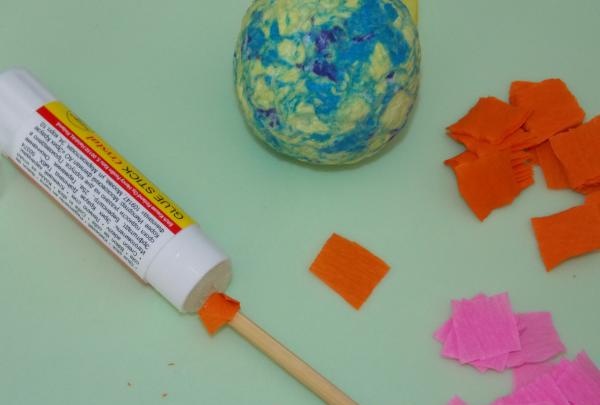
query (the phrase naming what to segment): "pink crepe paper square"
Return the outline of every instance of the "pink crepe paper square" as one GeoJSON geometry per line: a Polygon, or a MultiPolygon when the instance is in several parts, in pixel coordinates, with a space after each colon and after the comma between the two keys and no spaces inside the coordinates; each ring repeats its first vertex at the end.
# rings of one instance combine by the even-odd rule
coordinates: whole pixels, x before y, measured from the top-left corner
{"type": "Polygon", "coordinates": [[[600,382],[600,371],[593,361],[591,359],[586,352],[582,352],[575,358],[575,363],[584,371],[595,381],[600,382]]]}
{"type": "MultiPolygon", "coordinates": [[[[491,369],[497,371],[501,372],[510,367],[508,364],[510,357],[512,353],[508,353],[487,359],[476,360],[470,363],[469,364],[476,368],[480,372],[484,372],[491,369]]],[[[519,322],[519,318],[517,316],[517,327],[521,336],[527,326],[524,322],[519,322]]]]}
{"type": "Polygon", "coordinates": [[[527,363],[536,363],[543,362],[554,357],[559,354],[565,352],[566,349],[559,336],[557,331],[554,326],[551,313],[547,312],[533,312],[527,313],[517,314],[517,321],[522,328],[520,335],[521,350],[509,354],[508,359],[507,367],[512,368],[520,366],[527,363]]]}
{"type": "Polygon", "coordinates": [[[478,296],[470,300],[452,301],[452,307],[453,311],[452,318],[460,362],[464,364],[477,360],[488,359],[521,349],[519,334],[516,318],[513,313],[507,292],[493,297],[478,296]]]}
{"type": "Polygon", "coordinates": [[[477,369],[478,371],[482,373],[488,370],[503,371],[507,368],[507,364],[509,356],[509,354],[504,354],[487,359],[482,359],[473,361],[468,363],[477,369]]]}
{"type": "MultiPolygon", "coordinates": [[[[451,359],[458,359],[458,351],[452,318],[451,318],[446,321],[434,332],[433,336],[438,342],[442,343],[442,356],[451,359]]],[[[488,370],[504,371],[507,367],[509,355],[506,353],[486,359],[481,359],[475,360],[469,363],[480,372],[484,372],[488,370]]],[[[521,323],[517,317],[517,326],[520,333],[523,332],[527,325],[526,323],[522,322],[521,323]]],[[[484,294],[479,294],[474,298],[479,300],[487,298],[484,294]]]]}
{"type": "Polygon", "coordinates": [[[542,375],[548,373],[557,366],[557,364],[551,363],[539,363],[535,364],[526,364],[519,367],[513,369],[513,392],[520,388],[528,384],[536,379],[542,375]]]}
{"type": "Polygon", "coordinates": [[[568,359],[562,359],[557,365],[550,370],[550,374],[555,381],[568,369],[570,368],[570,363],[572,362],[568,359]]]}
{"type": "Polygon", "coordinates": [[[457,343],[456,336],[454,329],[451,329],[448,334],[446,339],[443,345],[442,352],[442,356],[447,358],[454,359],[458,360],[459,353],[458,351],[458,347],[457,343]]]}
{"type": "Polygon", "coordinates": [[[528,384],[520,388],[511,395],[501,398],[494,402],[493,405],[519,405],[540,402],[548,402],[553,405],[571,405],[550,374],[544,374],[528,384]]]}
{"type": "Polygon", "coordinates": [[[600,405],[600,372],[585,352],[578,355],[574,361],[567,365],[564,371],[556,378],[556,384],[570,402],[576,405],[600,405]]]}
{"type": "MultiPolygon", "coordinates": [[[[553,405],[555,404],[553,402],[545,401],[542,402],[537,402],[532,403],[530,402],[526,403],[512,404],[515,405],[553,405]]],[[[500,398],[499,400],[494,401],[491,405],[503,405],[503,403],[500,398]]]]}
{"type": "Polygon", "coordinates": [[[517,327],[519,331],[519,332],[520,337],[527,327],[527,325],[525,321],[525,319],[519,318],[516,313],[515,315],[516,317],[517,327]]]}
{"type": "Polygon", "coordinates": [[[445,342],[449,334],[453,328],[452,321],[452,319],[448,319],[442,326],[435,331],[433,336],[438,342],[443,343],[445,342]]]}
{"type": "Polygon", "coordinates": [[[467,403],[462,400],[459,396],[455,396],[449,401],[447,405],[467,405],[467,403]]]}
{"type": "MultiPolygon", "coordinates": [[[[442,356],[450,359],[454,359],[458,360],[458,349],[456,339],[456,335],[453,329],[452,318],[443,324],[434,334],[434,338],[442,343],[442,356]]],[[[490,369],[498,371],[502,371],[506,369],[508,358],[508,353],[488,359],[475,360],[469,364],[482,373],[490,369]]]]}
{"type": "Polygon", "coordinates": [[[544,401],[542,402],[529,403],[517,404],[520,405],[555,405],[551,402],[547,401],[544,401]]]}

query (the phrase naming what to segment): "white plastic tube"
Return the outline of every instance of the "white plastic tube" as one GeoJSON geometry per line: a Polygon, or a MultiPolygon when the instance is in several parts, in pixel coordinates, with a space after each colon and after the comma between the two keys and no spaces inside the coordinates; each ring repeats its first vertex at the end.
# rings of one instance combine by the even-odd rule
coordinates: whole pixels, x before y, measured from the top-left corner
{"type": "Polygon", "coordinates": [[[70,110],[59,101],[25,69],[13,69],[0,74],[0,152],[11,160],[70,213],[143,280],[150,284],[181,312],[191,312],[197,310],[211,293],[225,290],[231,279],[230,263],[225,254],[205,236],[198,225],[177,205],[70,110]]]}

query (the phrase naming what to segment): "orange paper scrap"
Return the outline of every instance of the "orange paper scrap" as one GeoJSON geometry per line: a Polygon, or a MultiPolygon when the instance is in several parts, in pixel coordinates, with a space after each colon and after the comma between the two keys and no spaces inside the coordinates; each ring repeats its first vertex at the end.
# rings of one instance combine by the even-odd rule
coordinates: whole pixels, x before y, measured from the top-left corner
{"type": "Polygon", "coordinates": [[[577,190],[586,196],[600,192],[600,183],[598,183],[598,184],[585,187],[580,190],[577,190]]]}
{"type": "Polygon", "coordinates": [[[508,144],[511,150],[516,151],[520,151],[529,149],[536,146],[540,143],[534,133],[528,132],[523,129],[520,129],[507,138],[504,142],[508,144]]]}
{"type": "Polygon", "coordinates": [[[554,215],[540,218],[533,218],[532,223],[542,258],[548,272],[560,264],[568,259],[600,249],[600,205],[594,204],[584,204],[554,215]]]}
{"type": "Polygon", "coordinates": [[[586,198],[585,203],[588,204],[596,204],[600,205],[600,191],[596,191],[592,193],[587,195],[586,198]]]}
{"type": "Polygon", "coordinates": [[[372,292],[389,270],[389,265],[360,245],[334,233],[328,240],[309,269],[314,274],[357,310],[361,308],[372,292]]]}
{"type": "Polygon", "coordinates": [[[448,167],[454,168],[462,164],[474,161],[478,159],[477,155],[474,153],[470,151],[466,151],[454,157],[449,159],[444,162],[448,167]]]}
{"type": "MultiPolygon", "coordinates": [[[[510,92],[510,94],[516,93],[529,88],[535,85],[536,84],[535,82],[525,81],[515,81],[511,83],[510,92]]],[[[513,103],[513,101],[511,98],[510,102],[513,103]]]]}
{"type": "Polygon", "coordinates": [[[532,136],[521,128],[532,114],[531,109],[515,107],[493,97],[482,98],[464,117],[448,128],[448,135],[465,146],[467,151],[444,162],[455,171],[460,192],[467,203],[482,222],[494,209],[509,204],[521,191],[534,184],[533,169],[531,165],[532,155],[524,150],[532,144],[532,136]]]}
{"type": "Polygon", "coordinates": [[[600,183],[600,115],[589,122],[567,132],[562,133],[554,137],[550,141],[554,152],[564,167],[568,180],[572,188],[576,190],[584,193],[591,188],[596,188],[600,183]]]}
{"type": "Polygon", "coordinates": [[[484,155],[484,154],[495,151],[499,149],[504,149],[504,142],[497,145],[494,145],[489,142],[480,140],[473,137],[469,135],[460,134],[449,132],[448,135],[453,139],[458,142],[462,143],[469,152],[473,153],[478,156],[484,155]]]}
{"type": "Polygon", "coordinates": [[[469,113],[456,123],[447,128],[451,134],[465,135],[480,141],[488,142],[492,144],[499,144],[507,137],[513,133],[523,125],[531,115],[532,111],[528,108],[515,107],[494,97],[486,97],[480,99],[476,105],[469,112],[469,113]]]}
{"type": "Polygon", "coordinates": [[[564,168],[556,156],[549,141],[546,141],[535,148],[535,154],[537,162],[541,168],[548,188],[556,190],[569,188],[569,183],[564,168]]]}
{"type": "Polygon", "coordinates": [[[534,183],[533,164],[538,164],[542,170],[549,189],[572,189],[586,196],[586,204],[549,217],[531,219],[543,260],[548,272],[567,259],[600,249],[600,115],[583,125],[585,113],[574,96],[561,79],[550,79],[540,82],[515,81],[510,86],[510,105],[492,97],[481,98],[471,110],[456,123],[448,127],[448,136],[466,146],[466,151],[443,162],[455,172],[460,193],[475,215],[482,221],[495,209],[511,203],[520,192],[534,183]]]}
{"type": "Polygon", "coordinates": [[[554,135],[581,124],[585,118],[585,113],[574,96],[563,81],[559,79],[549,79],[538,83],[524,82],[515,82],[511,85],[510,94],[510,103],[515,106],[534,111],[525,124],[525,129],[533,135],[535,140],[531,146],[539,144],[547,140],[554,135]]]}
{"type": "Polygon", "coordinates": [[[198,310],[198,314],[209,334],[214,335],[219,330],[230,322],[240,310],[241,305],[238,301],[222,293],[215,293],[210,296],[202,307],[198,310]]]}
{"type": "Polygon", "coordinates": [[[534,184],[534,174],[532,165],[530,163],[533,159],[532,155],[528,152],[522,151],[512,152],[510,155],[511,164],[513,172],[513,176],[518,185],[520,190],[523,190],[530,186],[534,184]]]}
{"type": "Polygon", "coordinates": [[[495,144],[485,141],[479,140],[471,136],[461,134],[449,133],[449,136],[453,139],[463,144],[468,150],[473,152],[480,156],[492,152],[500,150],[508,150],[514,152],[516,152],[531,148],[537,144],[537,140],[531,133],[527,132],[522,129],[518,129],[518,130],[506,137],[502,142],[495,144]]]}
{"type": "Polygon", "coordinates": [[[499,151],[481,157],[477,160],[459,165],[454,168],[460,193],[479,220],[483,221],[494,209],[511,203],[520,192],[521,188],[514,175],[511,159],[511,154],[507,151],[499,151]]]}

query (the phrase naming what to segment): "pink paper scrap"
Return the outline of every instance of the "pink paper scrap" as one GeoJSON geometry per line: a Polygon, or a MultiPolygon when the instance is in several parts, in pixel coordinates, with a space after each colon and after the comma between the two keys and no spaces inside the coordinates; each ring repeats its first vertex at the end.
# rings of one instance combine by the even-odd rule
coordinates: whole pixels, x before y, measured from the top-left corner
{"type": "Polygon", "coordinates": [[[543,396],[542,391],[554,398],[546,398],[552,401],[551,405],[600,405],[600,371],[586,353],[582,352],[572,361],[564,359],[557,364],[551,364],[545,363],[520,367],[514,370],[514,382],[517,387],[513,394],[495,401],[493,405],[517,405],[517,402],[543,396]],[[534,378],[528,384],[526,380],[530,378],[534,378]],[[535,373],[540,373],[536,378],[535,373]],[[560,396],[556,393],[560,391],[560,396]]]}
{"type": "Polygon", "coordinates": [[[467,405],[467,403],[462,400],[459,396],[455,396],[449,401],[447,405],[467,405]]]}
{"type": "Polygon", "coordinates": [[[556,380],[557,385],[571,404],[580,405],[600,405],[600,372],[585,352],[577,356],[575,360],[569,364],[556,380]]]}
{"type": "Polygon", "coordinates": [[[470,300],[452,301],[452,320],[458,348],[459,360],[464,364],[477,360],[488,359],[522,349],[521,348],[516,318],[512,310],[507,292],[489,297],[479,296],[470,300]]]}
{"type": "Polygon", "coordinates": [[[519,367],[513,369],[513,392],[526,385],[533,381],[542,375],[549,373],[553,369],[557,366],[557,364],[549,363],[538,363],[536,364],[526,364],[519,367]]]}
{"type": "Polygon", "coordinates": [[[454,359],[458,360],[459,356],[458,352],[458,348],[456,339],[456,335],[453,329],[451,329],[443,345],[442,350],[442,356],[447,358],[454,359]]]}
{"type": "Polygon", "coordinates": [[[498,356],[487,359],[476,360],[470,363],[469,364],[476,368],[481,373],[485,372],[488,370],[503,371],[507,368],[507,364],[509,356],[509,354],[503,354],[498,356]]]}
{"type": "Polygon", "coordinates": [[[513,393],[494,402],[493,405],[519,405],[546,401],[553,405],[571,405],[555,381],[550,374],[544,374],[528,384],[518,389],[513,393]]]}
{"type": "MultiPolygon", "coordinates": [[[[513,370],[513,375],[515,388],[512,394],[502,397],[493,402],[492,405],[600,405],[600,370],[585,352],[581,352],[574,360],[563,359],[558,363],[541,363],[521,366],[513,370]]],[[[457,396],[450,401],[447,405],[467,405],[457,396]]]]}
{"type": "Polygon", "coordinates": [[[450,332],[452,331],[453,327],[452,323],[452,319],[450,318],[439,328],[435,331],[433,336],[438,342],[443,343],[445,342],[450,332]]]}
{"type": "Polygon", "coordinates": [[[557,331],[554,326],[552,316],[549,312],[533,312],[527,313],[517,314],[517,320],[523,329],[519,337],[520,338],[521,350],[509,354],[508,358],[507,367],[512,368],[516,367],[529,363],[537,363],[546,361],[566,351],[566,349],[559,336],[557,331]]]}
{"type": "Polygon", "coordinates": [[[458,360],[462,364],[469,364],[481,372],[489,370],[503,371],[507,368],[514,368],[527,364],[544,362],[562,353],[566,350],[553,323],[552,316],[549,312],[537,312],[513,314],[508,295],[505,293],[490,297],[480,294],[471,299],[456,300],[452,301],[453,311],[452,317],[442,324],[434,333],[433,337],[442,344],[441,356],[458,360]],[[495,352],[501,352],[496,355],[491,355],[495,352]]]}

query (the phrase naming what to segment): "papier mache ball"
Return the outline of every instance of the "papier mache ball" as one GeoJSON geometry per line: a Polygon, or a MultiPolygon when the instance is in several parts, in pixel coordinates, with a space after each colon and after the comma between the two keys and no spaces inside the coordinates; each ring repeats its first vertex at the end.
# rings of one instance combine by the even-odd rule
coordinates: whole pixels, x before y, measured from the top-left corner
{"type": "Polygon", "coordinates": [[[298,160],[320,165],[339,165],[356,163],[377,153],[403,129],[414,104],[419,84],[420,50],[417,28],[407,8],[398,0],[256,0],[245,15],[235,54],[235,81],[237,94],[245,119],[256,136],[276,151],[298,160]]]}

